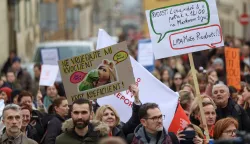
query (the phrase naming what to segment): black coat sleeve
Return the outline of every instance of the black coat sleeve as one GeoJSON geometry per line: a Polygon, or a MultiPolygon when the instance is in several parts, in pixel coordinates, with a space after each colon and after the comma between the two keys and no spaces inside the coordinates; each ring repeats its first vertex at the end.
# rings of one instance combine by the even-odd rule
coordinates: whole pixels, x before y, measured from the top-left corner
{"type": "Polygon", "coordinates": [[[241,109],[241,114],[242,112],[241,116],[241,120],[242,124],[240,125],[242,125],[242,129],[245,131],[250,132],[250,119],[246,111],[242,108],[241,109]]]}
{"type": "Polygon", "coordinates": [[[45,138],[45,142],[43,143],[48,144],[55,144],[56,140],[56,138],[59,134],[60,136],[61,130],[61,125],[62,127],[61,121],[56,118],[53,118],[49,123],[47,127],[47,131],[45,132],[47,132],[45,138]]]}
{"type": "Polygon", "coordinates": [[[126,122],[122,128],[123,132],[125,135],[126,136],[129,134],[134,132],[134,130],[140,123],[139,115],[138,115],[140,107],[141,107],[141,103],[140,105],[135,105],[137,104],[133,103],[132,112],[133,110],[131,118],[127,121],[129,122],[126,122]]]}

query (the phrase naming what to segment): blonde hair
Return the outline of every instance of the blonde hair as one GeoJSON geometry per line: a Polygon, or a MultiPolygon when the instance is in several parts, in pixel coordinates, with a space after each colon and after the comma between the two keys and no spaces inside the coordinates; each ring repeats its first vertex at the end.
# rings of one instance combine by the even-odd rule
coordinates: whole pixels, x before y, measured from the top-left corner
{"type": "Polygon", "coordinates": [[[106,110],[107,109],[111,110],[114,114],[116,118],[116,121],[115,126],[118,126],[120,123],[120,118],[116,110],[110,105],[104,105],[100,107],[97,109],[97,111],[95,117],[96,120],[102,121],[102,117],[104,116],[104,113],[106,110]]]}
{"type": "MultiPolygon", "coordinates": [[[[190,116],[193,115],[193,116],[199,113],[200,109],[199,111],[199,99],[200,101],[199,97],[196,97],[191,105],[190,112],[190,116]]],[[[207,95],[201,95],[201,99],[202,103],[204,103],[204,99],[207,98],[209,98],[211,103],[214,107],[216,110],[216,105],[212,99],[212,98],[207,95]]]]}

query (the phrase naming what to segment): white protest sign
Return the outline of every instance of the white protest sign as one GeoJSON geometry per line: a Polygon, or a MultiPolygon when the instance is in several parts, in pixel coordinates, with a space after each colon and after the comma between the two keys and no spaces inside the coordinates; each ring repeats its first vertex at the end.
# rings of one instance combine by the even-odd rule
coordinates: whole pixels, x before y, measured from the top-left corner
{"type": "Polygon", "coordinates": [[[138,61],[141,65],[146,66],[150,66],[154,65],[154,61],[153,50],[151,40],[147,39],[145,40],[140,40],[138,43],[138,61]]]}
{"type": "Polygon", "coordinates": [[[39,83],[40,86],[52,86],[54,83],[56,79],[57,75],[59,71],[59,69],[58,65],[42,65],[42,69],[39,83]]]}
{"type": "Polygon", "coordinates": [[[151,10],[146,11],[147,20],[148,22],[151,39],[152,41],[154,54],[156,59],[179,55],[208,49],[217,47],[224,46],[222,35],[222,31],[220,26],[216,4],[216,0],[202,0],[200,1],[195,1],[169,6],[159,8],[151,10]]]}
{"type": "MultiPolygon", "coordinates": [[[[52,49],[41,49],[41,51],[42,63],[48,65],[58,65],[59,57],[58,53],[58,49],[54,48],[52,49]]],[[[56,76],[56,81],[62,81],[60,72],[59,70],[57,77],[56,76]]]]}
{"type": "Polygon", "coordinates": [[[0,117],[2,117],[2,113],[5,106],[4,101],[2,98],[0,101],[0,117]]]}
{"type": "MultiPolygon", "coordinates": [[[[166,116],[166,118],[163,123],[165,128],[168,129],[169,126],[172,120],[175,113],[178,101],[178,94],[173,91],[166,86],[157,79],[150,73],[140,64],[130,56],[131,61],[136,82],[139,88],[139,96],[142,103],[151,102],[157,103],[158,104],[160,108],[162,113],[166,116]]],[[[103,105],[108,104],[113,106],[117,111],[120,117],[121,121],[126,122],[128,121],[132,114],[132,109],[131,109],[133,101],[133,95],[128,90],[98,99],[97,98],[97,102],[101,105],[103,105]]],[[[114,44],[116,43],[112,40],[111,40],[109,35],[103,30],[99,30],[98,37],[98,41],[97,46],[98,44],[97,50],[98,49],[109,46],[114,44]]]]}

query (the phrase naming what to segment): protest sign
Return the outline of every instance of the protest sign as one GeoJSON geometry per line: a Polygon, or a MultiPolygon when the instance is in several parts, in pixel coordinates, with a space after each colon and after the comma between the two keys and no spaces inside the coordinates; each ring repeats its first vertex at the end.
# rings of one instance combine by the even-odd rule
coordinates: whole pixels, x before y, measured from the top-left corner
{"type": "Polygon", "coordinates": [[[142,39],[144,40],[139,40],[138,45],[138,54],[137,59],[140,64],[145,67],[148,71],[152,72],[154,69],[154,58],[153,53],[152,44],[150,39],[142,39]]]}
{"type": "Polygon", "coordinates": [[[41,86],[52,86],[54,83],[56,79],[59,69],[60,68],[56,65],[42,65],[41,72],[41,74],[39,84],[41,86]]]}
{"type": "Polygon", "coordinates": [[[238,90],[242,89],[241,88],[240,81],[241,83],[240,70],[240,52],[238,48],[232,48],[226,47],[225,50],[226,69],[227,75],[227,85],[229,86],[233,86],[238,90]]]}
{"type": "MultiPolygon", "coordinates": [[[[168,129],[169,126],[172,120],[175,113],[178,101],[178,94],[173,91],[156,78],[149,72],[139,63],[133,58],[130,55],[131,63],[133,68],[133,72],[136,79],[135,84],[138,84],[137,85],[139,89],[139,96],[140,100],[143,104],[147,102],[153,102],[158,104],[161,110],[161,111],[166,118],[163,122],[165,128],[168,129]]],[[[113,94],[112,95],[97,99],[98,104],[102,106],[103,105],[108,104],[114,107],[117,111],[120,117],[121,121],[126,122],[128,121],[132,114],[132,104],[134,99],[132,93],[128,90],[125,91],[113,94]]],[[[111,45],[115,44],[114,40],[112,40],[108,34],[104,30],[100,29],[98,35],[98,41],[97,45],[98,45],[97,49],[111,45]]]]}
{"type": "MultiPolygon", "coordinates": [[[[41,48],[41,52],[42,64],[51,65],[57,65],[58,67],[59,54],[57,53],[59,53],[57,48],[49,49],[44,49],[46,48],[42,49],[41,48]]],[[[57,81],[61,82],[62,79],[61,78],[60,72],[59,71],[56,78],[56,82],[57,81]]]]}
{"type": "Polygon", "coordinates": [[[123,42],[118,44],[111,46],[86,54],[59,61],[59,65],[64,86],[69,103],[70,103],[80,98],[84,98],[93,100],[98,98],[119,92],[127,89],[130,84],[134,83],[134,78],[131,64],[128,56],[128,52],[126,42],[123,42]]]}
{"type": "Polygon", "coordinates": [[[194,1],[175,5],[163,7],[151,10],[146,11],[147,19],[149,27],[150,34],[152,41],[154,54],[156,59],[179,55],[208,49],[223,46],[224,44],[222,36],[222,31],[220,26],[216,4],[216,0],[208,0],[206,1],[202,0],[200,1],[194,1]]]}

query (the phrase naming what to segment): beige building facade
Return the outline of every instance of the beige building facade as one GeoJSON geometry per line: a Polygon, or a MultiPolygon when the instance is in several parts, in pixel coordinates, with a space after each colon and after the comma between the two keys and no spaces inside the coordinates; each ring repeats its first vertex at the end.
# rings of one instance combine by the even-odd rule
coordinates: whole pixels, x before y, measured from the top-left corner
{"type": "Polygon", "coordinates": [[[9,52],[9,41],[8,28],[9,30],[8,23],[8,4],[6,0],[0,0],[0,32],[1,30],[0,35],[0,46],[1,44],[0,51],[0,64],[3,64],[6,59],[7,59],[9,52]]]}
{"type": "Polygon", "coordinates": [[[248,24],[248,26],[243,27],[239,21],[240,15],[244,13],[248,13],[249,16],[250,14],[250,0],[216,0],[217,4],[218,12],[221,26],[223,31],[223,35],[226,36],[234,36],[237,38],[243,39],[250,40],[250,24],[248,24]]]}
{"type": "Polygon", "coordinates": [[[40,0],[20,0],[16,3],[15,8],[15,24],[16,36],[16,40],[17,54],[22,58],[25,63],[25,61],[29,61],[31,60],[34,53],[34,49],[36,45],[40,42],[40,36],[39,17],[39,8],[40,0]]]}

